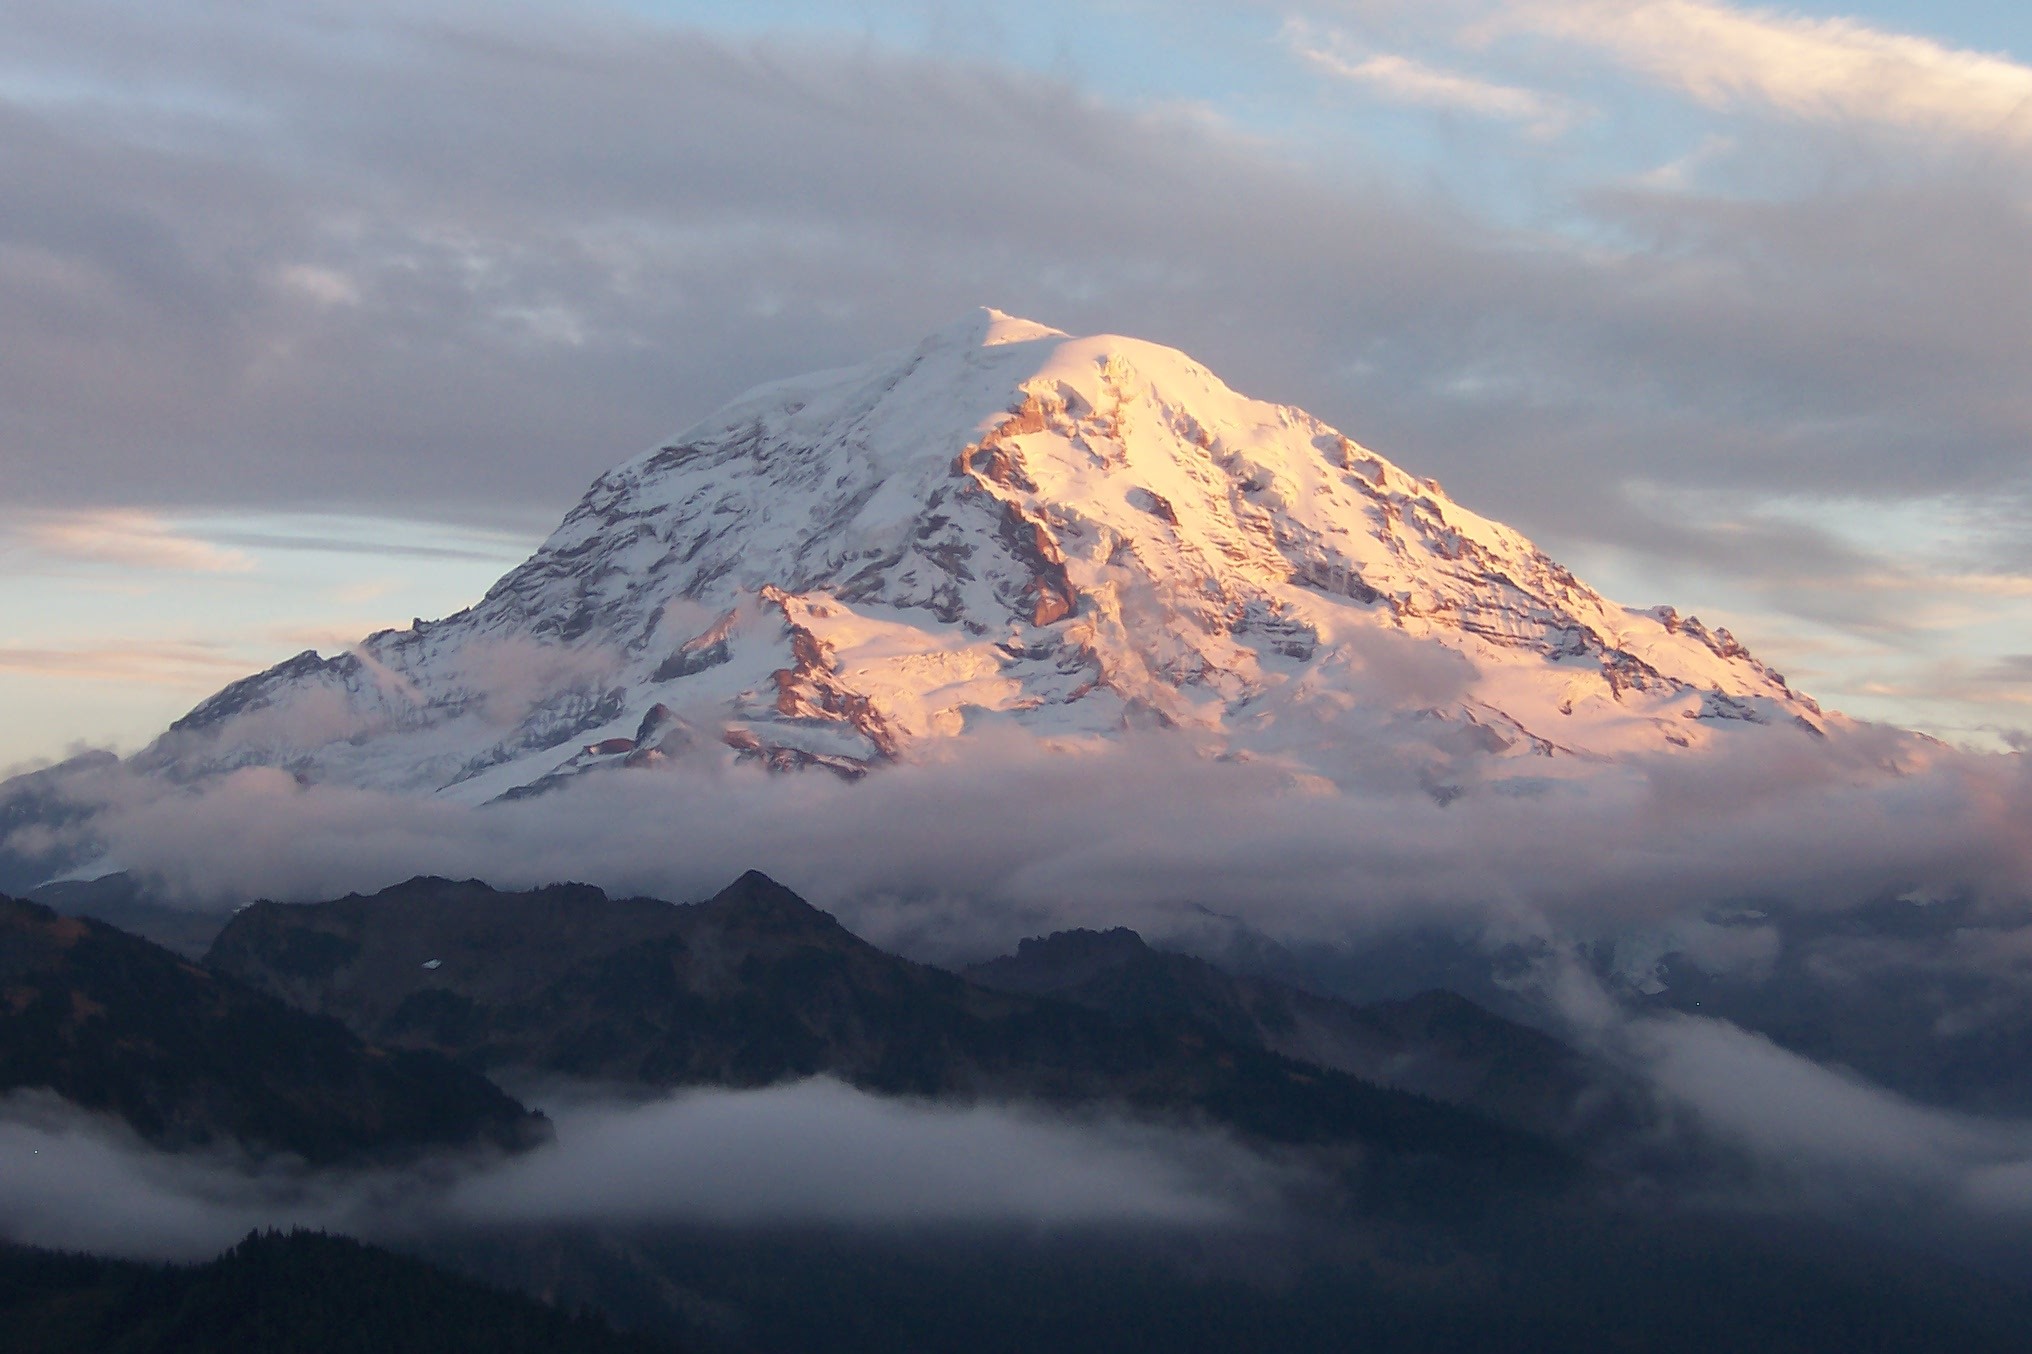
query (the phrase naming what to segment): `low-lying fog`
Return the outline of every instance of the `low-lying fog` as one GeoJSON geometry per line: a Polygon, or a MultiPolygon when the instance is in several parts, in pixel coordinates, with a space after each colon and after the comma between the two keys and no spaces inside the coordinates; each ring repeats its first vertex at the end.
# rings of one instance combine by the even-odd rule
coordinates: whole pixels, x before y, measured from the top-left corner
{"type": "MultiPolygon", "coordinates": [[[[1676,1124],[1732,1151],[1741,1168],[1712,1191],[1818,1209],[1909,1208],[1992,1221],[2032,1218],[2032,1124],[1931,1108],[1717,1018],[1641,1010],[1580,953],[1615,953],[1607,969],[1641,988],[1656,956],[1673,951],[1705,972],[1756,981],[1793,940],[1782,918],[1842,918],[1902,897],[1916,916],[1952,903],[1952,926],[1850,934],[1839,963],[2018,985],[2032,963],[2032,778],[2021,756],[1974,755],[1867,730],[1836,745],[1770,740],[1733,758],[1657,758],[1576,782],[1472,790],[1447,806],[1401,791],[1403,767],[1379,767],[1374,786],[1321,787],[1264,764],[1218,762],[1162,739],[1069,755],[1018,744],[958,743],[941,759],[844,784],[821,774],[777,778],[733,766],[694,774],[593,776],[569,790],[483,810],[295,782],[279,771],[246,770],[194,789],[102,770],[71,789],[98,807],[87,828],[117,865],[195,909],[370,891],[419,873],[482,878],[501,888],[578,879],[618,892],[697,900],[753,867],[780,879],[875,943],[936,962],[981,957],[1059,927],[1133,925],[1154,941],[1192,942],[1215,930],[1351,951],[1410,928],[1438,926],[1481,950],[1525,957],[1505,981],[1553,1027],[1646,1077],[1676,1124]]],[[[800,1216],[877,1224],[910,1218],[1139,1219],[1195,1224],[1261,1216],[1290,1184],[1285,1172],[1216,1137],[1099,1120],[1069,1122],[1015,1109],[946,1109],[873,1100],[829,1082],[754,1092],[700,1092],[647,1104],[561,1103],[558,1144],[519,1161],[441,1169],[424,1191],[380,1177],[325,1179],[149,1154],[104,1128],[17,1103],[0,1134],[0,1218],[15,1239],[153,1253],[201,1253],[259,1221],[312,1220],[363,1231],[427,1221],[666,1216],[734,1222],[800,1216]]],[[[1990,1019],[1976,1004],[1952,1020],[1990,1019]]]]}

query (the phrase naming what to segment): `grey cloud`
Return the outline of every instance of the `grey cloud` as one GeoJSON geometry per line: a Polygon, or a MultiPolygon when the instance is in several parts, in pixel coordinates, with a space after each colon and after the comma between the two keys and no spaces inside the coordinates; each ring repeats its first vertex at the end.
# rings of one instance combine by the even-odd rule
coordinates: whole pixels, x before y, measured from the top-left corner
{"type": "Polygon", "coordinates": [[[1382,167],[1306,168],[1189,119],[1125,112],[1054,80],[873,50],[727,41],[610,14],[452,9],[249,16],[193,2],[109,17],[92,6],[15,6],[22,59],[130,90],[98,100],[16,102],[0,121],[12,174],[0,287],[11,329],[5,392],[15,494],[47,502],[100,501],[110,483],[145,501],[437,505],[449,513],[563,508],[594,473],[756,380],[861,357],[985,300],[1072,328],[1132,331],[1192,349],[1245,390],[1305,404],[1484,509],[1539,533],[1787,567],[1780,541],[1756,550],[1643,517],[1621,488],[1637,479],[1801,492],[2023,494],[2026,409],[2011,356],[2026,347],[2025,217],[2007,172],[1945,164],[1904,183],[1882,174],[1772,204],[1679,194],[1599,194],[1580,206],[1630,247],[1613,254],[1505,232],[1393,183],[1382,167]]]}
{"type": "Polygon", "coordinates": [[[1771,1211],[1805,1208],[1911,1240],[1931,1232],[1951,1238],[1972,1209],[2021,1229],[2032,1217],[2032,1121],[1954,1112],[1914,1102],[1845,1068],[1819,1063],[1726,1020],[1682,1013],[1663,1016],[1638,1014],[1612,997],[1592,973],[1569,956],[1552,956],[1528,979],[1565,1021],[1570,1037],[1635,1074],[1650,1090],[1663,1116],[1652,1128],[1652,1151],[1674,1141],[1709,1162],[1699,1194],[1713,1205],[1771,1211]]]}
{"type": "Polygon", "coordinates": [[[1999,658],[1977,675],[1977,680],[2004,683],[2032,683],[2032,654],[2011,654],[1999,658]]]}
{"type": "Polygon", "coordinates": [[[1821,1066],[1722,1020],[1680,1016],[1634,1022],[1626,1033],[1661,1091],[1698,1115],[1709,1130],[1751,1151],[1759,1160],[1803,1183],[1830,1177],[1849,1185],[1856,1176],[1873,1177],[1886,1187],[1947,1189],[1961,1173],[2032,1158],[2032,1125],[1976,1119],[1916,1105],[1855,1076],[1821,1066]]]}
{"type": "Polygon", "coordinates": [[[150,1149],[117,1121],[90,1115],[46,1093],[14,1092],[0,1101],[0,1237],[15,1243],[123,1255],[187,1260],[211,1256],[256,1225],[319,1225],[330,1221],[331,1208],[323,1199],[308,1201],[300,1194],[301,1181],[262,1173],[236,1154],[168,1154],[150,1149]]]}

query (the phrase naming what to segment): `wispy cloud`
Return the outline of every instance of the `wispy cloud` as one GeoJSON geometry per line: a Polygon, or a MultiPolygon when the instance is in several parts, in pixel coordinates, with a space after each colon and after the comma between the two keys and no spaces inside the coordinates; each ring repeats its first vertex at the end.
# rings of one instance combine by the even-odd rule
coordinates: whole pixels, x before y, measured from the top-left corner
{"type": "MultiPolygon", "coordinates": [[[[228,529],[208,533],[213,541],[225,546],[244,546],[251,549],[360,555],[435,560],[516,563],[527,553],[524,541],[504,539],[498,545],[487,544],[459,545],[395,542],[367,535],[351,538],[329,534],[276,530],[228,529]]],[[[419,529],[445,530],[420,523],[419,529]]]]}
{"type": "Polygon", "coordinates": [[[1956,657],[1929,663],[1917,662],[1890,668],[1880,674],[1866,674],[1857,687],[1867,694],[1908,702],[1964,702],[1976,710],[2032,705],[2032,654],[2020,653],[1979,660],[1956,657]]]}
{"type": "Polygon", "coordinates": [[[1821,1064],[1726,1020],[1692,1015],[1637,1015],[1618,1003],[1578,964],[1555,963],[1546,994],[1567,1022],[1569,1034],[1637,1072],[1670,1111],[1699,1132],[1743,1152],[1753,1172],[1741,1185],[1773,1201],[1803,1198],[1844,1213],[1889,1203],[1906,1222],[1930,1206],[1971,1207],[1981,1212],[2026,1215],[2032,1197],[2032,1121],[1961,1113],[1913,1101],[1840,1066],[1821,1064]]]}
{"type": "Polygon", "coordinates": [[[245,573],[254,570],[254,560],[242,551],[222,546],[182,530],[152,513],[128,510],[102,510],[46,517],[31,521],[16,534],[20,545],[34,554],[69,561],[110,564],[134,568],[192,573],[245,573]]]}
{"type": "Polygon", "coordinates": [[[246,656],[221,645],[192,642],[155,642],[139,641],[101,647],[0,647],[0,674],[101,681],[180,688],[227,681],[244,674],[248,663],[246,656]]]}
{"type": "Polygon", "coordinates": [[[1298,20],[1286,26],[1285,39],[1294,52],[1315,68],[1335,78],[1361,86],[1378,97],[1394,103],[1529,124],[1534,133],[1552,136],[1566,129],[1577,117],[1576,107],[1567,100],[1519,86],[1494,82],[1463,72],[1434,66],[1404,54],[1363,51],[1351,46],[1341,34],[1319,31],[1298,20]]]}
{"type": "Polygon", "coordinates": [[[1925,132],[2032,139],[2032,68],[2004,56],[1951,47],[1924,37],[1881,29],[1848,18],[1815,18],[1699,0],[1531,0],[1507,7],[1487,25],[1487,32],[1528,32],[1596,50],[1715,109],[1765,109],[1808,120],[1889,126],[1925,132]]]}

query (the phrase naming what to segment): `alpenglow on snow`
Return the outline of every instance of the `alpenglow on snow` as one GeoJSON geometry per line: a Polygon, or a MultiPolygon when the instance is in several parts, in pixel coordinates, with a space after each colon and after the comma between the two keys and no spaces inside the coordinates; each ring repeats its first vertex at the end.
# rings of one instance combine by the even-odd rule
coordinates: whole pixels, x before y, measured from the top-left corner
{"type": "Polygon", "coordinates": [[[1182,352],[1122,336],[1075,337],[989,309],[868,364],[762,385],[664,445],[604,473],[537,552],[456,616],[372,635],[336,657],[307,652],[210,697],[134,760],[135,767],[191,778],[256,764],[286,768],[305,780],[437,794],[471,803],[527,794],[594,770],[758,762],[777,769],[820,767],[853,776],[1001,728],[1075,749],[1142,730],[1191,741],[1208,755],[1280,760],[1298,774],[1336,781],[1358,766],[1396,765],[1427,787],[1573,776],[1635,754],[1700,750],[1730,738],[1821,738],[1849,722],[1824,713],[1730,637],[1664,607],[1637,611],[1606,600],[1510,528],[1483,518],[1303,411],[1242,397],[1182,352]]]}

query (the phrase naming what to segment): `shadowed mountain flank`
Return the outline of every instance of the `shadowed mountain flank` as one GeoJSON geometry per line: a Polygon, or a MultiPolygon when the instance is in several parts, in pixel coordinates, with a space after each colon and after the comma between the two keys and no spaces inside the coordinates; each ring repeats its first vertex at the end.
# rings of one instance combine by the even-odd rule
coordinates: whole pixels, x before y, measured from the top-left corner
{"type": "Polygon", "coordinates": [[[1497,1015],[1454,993],[1433,989],[1404,1000],[1355,1005],[1266,978],[1233,975],[1204,960],[1151,948],[1131,929],[1103,931],[1076,929],[1022,942],[1016,953],[965,970],[970,981],[1000,990],[1056,997],[1127,1019],[1195,1021],[1234,1042],[1480,1111],[1503,1121],[1562,1138],[1625,1125],[1636,1112],[1637,1090],[1551,1035],[1497,1015]]]}
{"type": "Polygon", "coordinates": [[[480,1075],[433,1052],[369,1045],[336,1021],[301,1012],[268,995],[100,922],[62,916],[36,904],[0,897],[0,1091],[47,1091],[80,1107],[117,1116],[152,1144],[172,1148],[232,1143],[259,1153],[282,1152],[316,1163],[361,1162],[458,1147],[520,1148],[546,1139],[549,1126],[480,1075]]]}
{"type": "Polygon", "coordinates": [[[142,881],[123,871],[88,880],[53,881],[31,890],[25,897],[67,916],[90,917],[146,939],[186,958],[200,960],[229,918],[226,913],[175,906],[156,896],[142,881]]]}
{"type": "Polygon", "coordinates": [[[871,1091],[957,1100],[1022,1099],[1062,1105],[1095,1105],[1216,1123],[1261,1142],[1444,1159],[1468,1167],[1501,1162],[1521,1178],[1561,1174],[1565,1158],[1541,1140],[1478,1114],[1285,1057],[1181,1015],[1157,1014],[1128,1018],[1056,998],[994,990],[875,949],[782,886],[753,871],[710,900],[690,906],[611,898],[583,886],[504,894],[476,883],[418,879],[376,896],[312,905],[259,904],[242,911],[214,945],[209,962],[224,972],[346,1023],[373,1041],[447,1053],[480,1068],[545,1072],[654,1087],[755,1086],[826,1073],[871,1091]]]}

